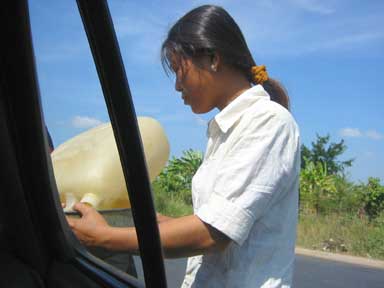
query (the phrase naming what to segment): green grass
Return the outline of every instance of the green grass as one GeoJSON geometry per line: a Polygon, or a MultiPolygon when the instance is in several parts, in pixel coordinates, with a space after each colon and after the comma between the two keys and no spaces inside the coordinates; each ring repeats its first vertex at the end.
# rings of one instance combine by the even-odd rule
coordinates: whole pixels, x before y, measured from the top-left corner
{"type": "Polygon", "coordinates": [[[158,212],[164,215],[172,217],[178,217],[193,214],[193,209],[190,204],[186,204],[184,200],[179,198],[177,194],[171,195],[167,193],[161,192],[157,185],[153,185],[153,190],[155,206],[157,211],[158,212]]]}
{"type": "MultiPolygon", "coordinates": [[[[384,260],[384,214],[374,221],[370,222],[365,218],[361,219],[354,215],[346,213],[341,214],[318,215],[311,213],[301,213],[298,228],[297,245],[304,248],[340,253],[384,260]],[[324,250],[325,246],[328,249],[324,250]]],[[[158,185],[154,183],[153,188],[155,205],[158,212],[164,215],[172,217],[178,217],[192,214],[193,210],[191,206],[183,193],[163,193],[158,185]]]]}
{"type": "Polygon", "coordinates": [[[384,259],[384,217],[379,217],[376,221],[370,222],[366,218],[361,219],[353,215],[343,215],[335,214],[329,215],[301,214],[298,228],[297,245],[306,248],[346,254],[378,259],[384,259]]]}

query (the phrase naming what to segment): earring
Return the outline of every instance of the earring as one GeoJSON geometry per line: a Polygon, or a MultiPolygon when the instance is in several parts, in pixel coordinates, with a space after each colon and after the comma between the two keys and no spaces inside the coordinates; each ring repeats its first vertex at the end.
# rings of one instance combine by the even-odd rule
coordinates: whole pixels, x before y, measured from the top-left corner
{"type": "Polygon", "coordinates": [[[211,66],[212,71],[217,72],[217,68],[213,63],[211,66]]]}

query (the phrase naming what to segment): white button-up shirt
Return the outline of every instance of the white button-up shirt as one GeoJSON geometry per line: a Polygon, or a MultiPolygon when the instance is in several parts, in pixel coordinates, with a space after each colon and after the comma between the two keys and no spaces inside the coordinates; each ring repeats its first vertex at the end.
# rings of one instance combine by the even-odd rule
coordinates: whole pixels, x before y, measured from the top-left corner
{"type": "Polygon", "coordinates": [[[294,261],[294,251],[298,213],[298,194],[300,163],[300,151],[299,130],[290,112],[280,105],[270,100],[268,93],[260,85],[256,85],[237,97],[210,121],[208,129],[208,142],[204,160],[192,180],[192,193],[194,212],[201,220],[217,229],[234,241],[223,251],[189,258],[185,277],[182,287],[214,288],[253,287],[290,287],[294,261]]]}

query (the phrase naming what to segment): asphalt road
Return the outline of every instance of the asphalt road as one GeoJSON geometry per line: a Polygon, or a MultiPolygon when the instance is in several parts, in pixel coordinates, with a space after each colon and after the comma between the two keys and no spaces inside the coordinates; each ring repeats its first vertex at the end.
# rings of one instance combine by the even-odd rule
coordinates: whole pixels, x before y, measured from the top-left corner
{"type": "MultiPolygon", "coordinates": [[[[349,264],[321,259],[312,257],[297,255],[296,258],[296,264],[293,282],[293,287],[298,288],[380,288],[384,288],[384,269],[376,269],[363,266],[349,264]]],[[[177,259],[175,260],[166,260],[166,270],[169,288],[179,288],[182,281],[186,264],[186,259],[177,259]]],[[[139,276],[142,280],[142,269],[138,259],[136,257],[135,261],[139,276]]]]}
{"type": "Polygon", "coordinates": [[[327,287],[332,288],[384,288],[384,269],[367,268],[367,267],[326,260],[307,256],[296,256],[296,264],[293,283],[293,287],[302,288],[310,287],[313,288],[327,287]]]}

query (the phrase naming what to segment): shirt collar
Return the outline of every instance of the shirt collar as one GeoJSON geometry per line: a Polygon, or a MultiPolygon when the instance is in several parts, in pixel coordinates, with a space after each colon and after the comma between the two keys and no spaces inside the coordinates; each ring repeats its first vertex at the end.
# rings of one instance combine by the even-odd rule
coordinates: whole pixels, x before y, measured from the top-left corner
{"type": "Polygon", "coordinates": [[[215,121],[217,125],[223,133],[226,133],[235,123],[243,114],[247,108],[260,99],[267,96],[269,100],[270,99],[269,95],[264,89],[261,85],[255,85],[241,94],[237,97],[231,102],[222,110],[217,114],[211,122],[215,121]]]}

